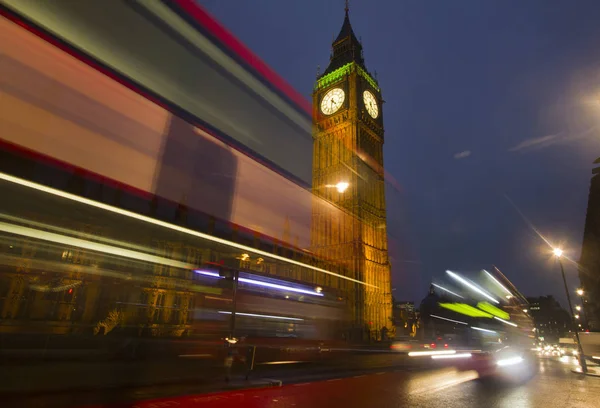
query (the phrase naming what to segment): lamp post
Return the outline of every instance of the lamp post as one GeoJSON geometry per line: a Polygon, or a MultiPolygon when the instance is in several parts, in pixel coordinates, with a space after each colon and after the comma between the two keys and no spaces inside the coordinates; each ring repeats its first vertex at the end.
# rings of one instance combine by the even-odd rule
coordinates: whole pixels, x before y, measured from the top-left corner
{"type": "MultiPolygon", "coordinates": [[[[557,259],[560,266],[562,276],[567,298],[568,303],[570,311],[572,317],[575,317],[571,301],[563,265],[561,259],[563,253],[562,249],[558,248],[554,248],[553,252],[557,259]]],[[[578,347],[578,352],[581,367],[583,373],[587,373],[587,366],[584,355],[580,340],[578,331],[578,327],[576,325],[575,330],[576,339],[578,347]]]]}

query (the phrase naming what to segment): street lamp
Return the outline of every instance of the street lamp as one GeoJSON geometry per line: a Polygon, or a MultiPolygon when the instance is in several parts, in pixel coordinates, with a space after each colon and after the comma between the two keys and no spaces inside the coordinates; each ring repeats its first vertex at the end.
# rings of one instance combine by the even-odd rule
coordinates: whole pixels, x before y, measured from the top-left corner
{"type": "Polygon", "coordinates": [[[582,289],[577,289],[576,291],[577,295],[582,296],[583,296],[584,292],[584,290],[582,289]]]}
{"type": "Polygon", "coordinates": [[[334,188],[341,194],[345,192],[349,187],[350,185],[349,183],[344,181],[341,181],[335,184],[328,184],[324,186],[327,188],[334,188]]]}
{"type": "Polygon", "coordinates": [[[347,182],[338,182],[335,186],[335,187],[339,193],[343,193],[348,189],[349,185],[349,183],[347,182]]]}
{"type": "Polygon", "coordinates": [[[578,311],[581,311],[581,306],[577,305],[576,307],[575,305],[575,309],[578,311]]]}
{"type": "MultiPolygon", "coordinates": [[[[569,307],[572,317],[573,315],[576,319],[580,316],[574,314],[567,283],[566,279],[563,265],[561,259],[562,253],[563,255],[563,250],[559,248],[554,248],[553,252],[557,259],[560,266],[561,272],[566,293],[569,307]]],[[[579,336],[578,330],[579,329],[575,328],[575,333],[577,342],[581,368],[583,373],[587,373],[587,366],[584,355],[579,336]]],[[[583,294],[583,290],[579,289],[577,292],[581,291],[583,294]]]]}

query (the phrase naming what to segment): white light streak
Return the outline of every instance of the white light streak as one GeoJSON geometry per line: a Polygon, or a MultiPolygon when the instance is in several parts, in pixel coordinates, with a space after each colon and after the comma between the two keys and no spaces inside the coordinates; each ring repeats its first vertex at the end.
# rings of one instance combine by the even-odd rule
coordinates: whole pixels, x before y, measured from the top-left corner
{"type": "Polygon", "coordinates": [[[55,233],[7,223],[0,221],[0,231],[27,237],[90,250],[112,255],[170,266],[187,269],[192,268],[193,265],[137,251],[126,249],[104,244],[67,236],[55,233]]]}
{"type": "Polygon", "coordinates": [[[4,173],[0,173],[0,180],[3,180],[72,201],[121,215],[144,222],[207,240],[221,244],[247,252],[254,253],[269,258],[274,259],[306,268],[367,286],[377,288],[376,286],[307,264],[263,251],[230,241],[186,228],[155,219],[116,207],[78,196],[49,187],[15,177],[4,173]]]}
{"type": "MultiPolygon", "coordinates": [[[[322,293],[313,291],[305,289],[297,288],[275,283],[265,282],[247,278],[240,277],[237,279],[241,282],[253,285],[271,288],[286,291],[299,293],[322,297],[325,295],[322,293]]],[[[219,274],[215,272],[196,270],[197,273],[208,276],[213,277],[220,278],[219,274]]]]}
{"type": "Polygon", "coordinates": [[[435,318],[452,322],[465,325],[468,325],[468,323],[451,319],[435,315],[431,314],[430,316],[435,318]]]}
{"type": "Polygon", "coordinates": [[[489,278],[493,281],[509,295],[512,297],[513,296],[511,292],[503,285],[490,273],[486,270],[484,269],[483,271],[487,274],[489,278]]]}
{"type": "Polygon", "coordinates": [[[427,356],[442,355],[447,355],[456,354],[456,350],[442,350],[438,351],[422,351],[410,352],[407,354],[411,357],[427,356]]]}
{"type": "MultiPolygon", "coordinates": [[[[280,316],[268,315],[257,314],[247,313],[235,312],[236,315],[252,317],[265,318],[284,320],[297,321],[304,321],[304,319],[298,318],[280,316]]],[[[227,311],[218,311],[218,313],[223,314],[229,314],[229,315],[233,312],[227,311]]]]}
{"type": "Polygon", "coordinates": [[[451,271],[447,270],[446,272],[453,278],[464,284],[466,286],[490,300],[497,304],[501,303],[498,301],[489,294],[483,290],[457,274],[451,271]]]}
{"type": "Polygon", "coordinates": [[[478,327],[471,326],[472,329],[488,333],[496,334],[497,332],[492,330],[480,328],[478,327]]]}
{"type": "Polygon", "coordinates": [[[433,359],[452,359],[465,358],[469,358],[473,355],[470,353],[459,353],[461,354],[445,355],[434,355],[430,357],[433,359]]]}
{"type": "Polygon", "coordinates": [[[433,286],[445,291],[451,294],[460,298],[464,299],[464,297],[445,288],[441,286],[434,283],[432,283],[433,286]]]}
{"type": "Polygon", "coordinates": [[[518,327],[517,324],[508,321],[498,317],[494,316],[494,319],[498,320],[506,324],[514,327],[518,327]]]}

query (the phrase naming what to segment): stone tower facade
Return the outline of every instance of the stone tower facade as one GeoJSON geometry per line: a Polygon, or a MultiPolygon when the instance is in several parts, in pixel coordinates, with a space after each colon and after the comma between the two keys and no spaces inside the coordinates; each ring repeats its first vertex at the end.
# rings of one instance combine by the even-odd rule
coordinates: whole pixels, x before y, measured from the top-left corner
{"type": "Polygon", "coordinates": [[[369,338],[380,338],[383,330],[392,326],[392,308],[390,278],[390,266],[387,246],[385,188],[383,165],[383,153],[384,133],[381,90],[377,81],[366,68],[361,44],[352,30],[347,9],[340,33],[333,42],[330,63],[326,70],[318,76],[313,93],[313,190],[315,195],[331,203],[331,208],[322,205],[314,207],[312,223],[312,251],[322,257],[345,265],[348,277],[364,282],[360,284],[348,281],[340,283],[353,312],[355,328],[369,333],[369,338]]]}

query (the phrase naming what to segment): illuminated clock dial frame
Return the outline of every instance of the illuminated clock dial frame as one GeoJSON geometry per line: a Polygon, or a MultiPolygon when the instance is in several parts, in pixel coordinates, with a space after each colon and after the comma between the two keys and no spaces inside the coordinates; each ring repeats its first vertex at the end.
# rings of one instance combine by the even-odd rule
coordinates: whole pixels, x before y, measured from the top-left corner
{"type": "Polygon", "coordinates": [[[373,119],[376,119],[379,115],[379,110],[378,106],[377,101],[373,93],[366,89],[363,93],[363,102],[368,113],[373,119]]]}
{"type": "Polygon", "coordinates": [[[342,106],[345,100],[345,93],[343,89],[339,88],[335,88],[328,91],[323,97],[321,101],[320,108],[322,113],[326,115],[330,115],[338,111],[342,106]]]}

